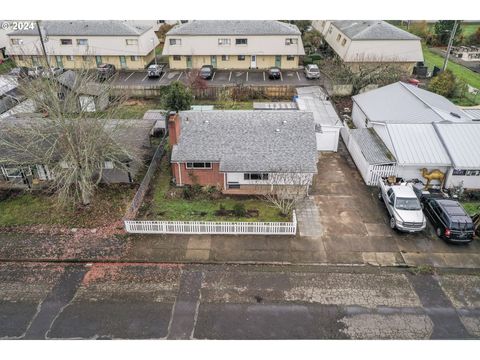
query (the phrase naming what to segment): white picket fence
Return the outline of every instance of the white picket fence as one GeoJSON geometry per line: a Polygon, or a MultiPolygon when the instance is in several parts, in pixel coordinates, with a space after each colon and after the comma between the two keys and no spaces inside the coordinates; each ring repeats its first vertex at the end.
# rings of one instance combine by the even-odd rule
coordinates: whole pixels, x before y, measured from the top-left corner
{"type": "Polygon", "coordinates": [[[292,222],[220,222],[198,221],[134,221],[128,220],[124,221],[126,231],[130,233],[151,234],[232,234],[243,235],[247,234],[256,235],[296,235],[297,221],[295,212],[293,212],[292,222]]]}

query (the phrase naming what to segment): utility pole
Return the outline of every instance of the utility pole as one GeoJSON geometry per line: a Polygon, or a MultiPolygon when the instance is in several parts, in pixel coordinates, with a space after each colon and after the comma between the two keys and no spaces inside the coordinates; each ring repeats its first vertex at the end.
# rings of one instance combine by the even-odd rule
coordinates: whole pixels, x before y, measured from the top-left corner
{"type": "Polygon", "coordinates": [[[48,57],[46,53],[45,45],[44,44],[44,40],[41,32],[40,25],[39,21],[37,19],[36,24],[37,28],[41,44],[43,53],[48,69],[48,71],[51,71],[51,69],[48,57]]]}
{"type": "Polygon", "coordinates": [[[451,49],[455,35],[456,32],[458,27],[458,20],[455,20],[453,28],[451,32],[446,54],[443,66],[443,71],[445,71],[447,67],[448,61],[450,54],[451,49]]]}

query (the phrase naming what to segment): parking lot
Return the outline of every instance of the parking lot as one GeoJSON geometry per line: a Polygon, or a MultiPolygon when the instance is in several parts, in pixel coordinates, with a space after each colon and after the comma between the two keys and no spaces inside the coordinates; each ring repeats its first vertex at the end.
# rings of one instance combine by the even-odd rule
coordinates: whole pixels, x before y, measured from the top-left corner
{"type": "MultiPolygon", "coordinates": [[[[314,80],[310,80],[306,79],[302,69],[297,70],[282,70],[280,79],[274,80],[269,80],[267,71],[257,70],[216,70],[211,80],[207,80],[208,86],[239,85],[254,85],[258,86],[281,85],[301,86],[318,85],[322,85],[322,79],[314,80]]],[[[178,81],[187,82],[188,71],[176,70],[167,69],[159,78],[148,78],[146,70],[142,71],[122,71],[118,73],[114,83],[118,85],[139,86],[163,86],[168,85],[174,81],[178,81]]]]}

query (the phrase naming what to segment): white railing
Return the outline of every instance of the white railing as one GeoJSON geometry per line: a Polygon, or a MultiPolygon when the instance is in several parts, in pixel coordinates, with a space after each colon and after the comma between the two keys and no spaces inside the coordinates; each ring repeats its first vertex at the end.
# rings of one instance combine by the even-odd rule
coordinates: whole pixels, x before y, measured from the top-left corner
{"type": "Polygon", "coordinates": [[[292,222],[220,222],[198,221],[134,221],[128,220],[124,221],[126,231],[130,233],[159,234],[236,234],[240,235],[244,234],[269,235],[295,235],[297,227],[296,215],[293,211],[292,222]]]}

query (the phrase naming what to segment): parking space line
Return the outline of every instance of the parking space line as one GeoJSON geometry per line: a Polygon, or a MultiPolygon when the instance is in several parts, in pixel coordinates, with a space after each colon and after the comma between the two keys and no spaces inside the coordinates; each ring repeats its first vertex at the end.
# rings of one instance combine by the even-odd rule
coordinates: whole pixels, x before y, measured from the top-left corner
{"type": "Polygon", "coordinates": [[[298,71],[296,73],[299,81],[301,81],[298,71]]]}
{"type": "Polygon", "coordinates": [[[212,82],[214,80],[216,72],[214,72],[212,76],[212,82]]]}
{"type": "Polygon", "coordinates": [[[179,77],[178,76],[177,81],[179,81],[183,73],[183,72],[184,71],[180,72],[179,77]]]}
{"type": "Polygon", "coordinates": [[[263,81],[266,81],[265,72],[261,72],[263,73],[263,81]]]}
{"type": "Polygon", "coordinates": [[[231,78],[232,72],[230,71],[228,82],[230,82],[231,78]]]}
{"type": "Polygon", "coordinates": [[[280,73],[280,78],[283,83],[283,76],[281,71],[280,73]]]}
{"type": "Polygon", "coordinates": [[[132,72],[128,77],[124,79],[124,82],[126,82],[131,76],[135,74],[135,72],[132,72]]]}
{"type": "Polygon", "coordinates": [[[165,71],[161,77],[160,76],[159,82],[165,77],[166,73],[165,71]]]}
{"type": "Polygon", "coordinates": [[[142,82],[147,78],[148,74],[148,72],[143,79],[140,81],[142,82]]]}
{"type": "Polygon", "coordinates": [[[248,82],[248,74],[249,74],[247,70],[246,75],[246,82],[248,82]]]}

